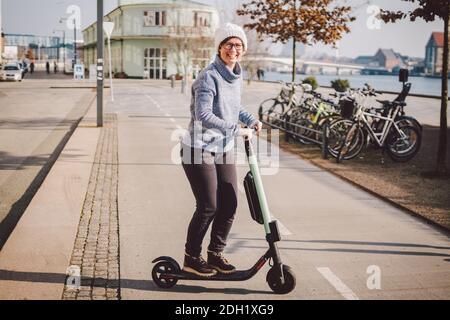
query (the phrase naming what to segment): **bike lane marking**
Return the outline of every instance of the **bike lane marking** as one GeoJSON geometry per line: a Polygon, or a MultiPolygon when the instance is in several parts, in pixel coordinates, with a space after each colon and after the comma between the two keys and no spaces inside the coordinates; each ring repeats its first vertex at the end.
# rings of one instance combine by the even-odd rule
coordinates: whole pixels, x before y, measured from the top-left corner
{"type": "Polygon", "coordinates": [[[337,277],[329,268],[325,267],[318,267],[316,268],[319,272],[345,299],[350,300],[359,300],[358,296],[337,277]]]}

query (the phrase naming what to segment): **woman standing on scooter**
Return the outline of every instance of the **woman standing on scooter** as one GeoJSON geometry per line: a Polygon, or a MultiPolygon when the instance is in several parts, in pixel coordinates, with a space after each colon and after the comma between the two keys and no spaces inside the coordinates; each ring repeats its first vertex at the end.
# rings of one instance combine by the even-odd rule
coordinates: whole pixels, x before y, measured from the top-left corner
{"type": "Polygon", "coordinates": [[[237,182],[236,167],[234,161],[234,139],[239,136],[246,136],[251,138],[253,130],[260,131],[263,125],[241,106],[241,95],[243,86],[242,71],[239,61],[247,49],[247,38],[243,29],[235,24],[227,23],[224,27],[218,28],[215,38],[215,47],[218,53],[213,62],[201,72],[192,87],[191,114],[191,121],[189,127],[189,133],[183,140],[181,154],[183,161],[183,168],[189,181],[196,200],[196,209],[188,228],[183,271],[202,276],[212,276],[218,272],[228,274],[235,272],[236,268],[226,260],[222,253],[226,245],[227,237],[232,226],[237,206],[237,182]],[[206,262],[201,255],[203,238],[212,222],[211,239],[208,248],[208,257],[206,262]],[[249,128],[241,128],[239,122],[243,123],[249,128]]]}

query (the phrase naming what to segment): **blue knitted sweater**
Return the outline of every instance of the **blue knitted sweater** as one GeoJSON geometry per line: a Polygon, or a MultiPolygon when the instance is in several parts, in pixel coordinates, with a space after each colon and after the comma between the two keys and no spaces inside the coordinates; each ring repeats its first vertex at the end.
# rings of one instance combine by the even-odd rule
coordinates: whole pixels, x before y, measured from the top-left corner
{"type": "Polygon", "coordinates": [[[200,73],[192,87],[192,95],[190,108],[191,114],[191,120],[189,126],[189,134],[185,135],[183,143],[189,146],[203,149],[210,152],[220,153],[229,151],[234,145],[234,139],[238,134],[240,126],[239,121],[251,128],[257,123],[257,119],[243,108],[241,104],[241,97],[243,88],[242,69],[238,62],[233,71],[228,68],[218,55],[212,63],[200,73]]]}

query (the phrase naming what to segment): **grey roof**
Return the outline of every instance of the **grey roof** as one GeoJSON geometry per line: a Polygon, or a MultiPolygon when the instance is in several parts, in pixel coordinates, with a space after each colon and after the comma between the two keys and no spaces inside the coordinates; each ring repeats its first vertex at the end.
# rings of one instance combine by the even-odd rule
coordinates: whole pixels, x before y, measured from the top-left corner
{"type": "Polygon", "coordinates": [[[398,57],[396,53],[391,49],[379,49],[380,52],[381,50],[381,52],[386,58],[387,59],[398,59],[398,57]]]}

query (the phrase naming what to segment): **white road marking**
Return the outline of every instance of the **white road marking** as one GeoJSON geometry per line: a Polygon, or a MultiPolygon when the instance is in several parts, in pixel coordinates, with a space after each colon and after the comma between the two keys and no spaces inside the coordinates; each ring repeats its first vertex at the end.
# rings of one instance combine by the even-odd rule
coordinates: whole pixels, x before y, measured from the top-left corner
{"type": "MultiPolygon", "coordinates": [[[[292,235],[292,232],[283,225],[279,219],[275,219],[277,220],[277,223],[280,229],[281,234],[284,236],[292,235]]],[[[272,214],[273,218],[276,218],[273,216],[272,214]]]]}
{"type": "MultiPolygon", "coordinates": [[[[147,98],[151,100],[154,105],[155,103],[155,105],[158,109],[162,110],[161,106],[159,104],[154,98],[149,95],[146,95],[147,98]]],[[[174,118],[173,119],[169,113],[165,112],[165,116],[169,117],[169,119],[172,123],[176,123],[176,120],[174,118]]],[[[182,129],[182,127],[178,125],[177,124],[177,129],[183,130],[182,129]]]]}
{"type": "Polygon", "coordinates": [[[158,102],[149,95],[146,95],[147,98],[151,100],[154,105],[155,103],[155,105],[158,109],[162,109],[158,102]]]}
{"type": "Polygon", "coordinates": [[[317,269],[322,275],[345,299],[350,300],[359,300],[355,293],[342,282],[329,268],[325,267],[318,267],[317,269]]]}

